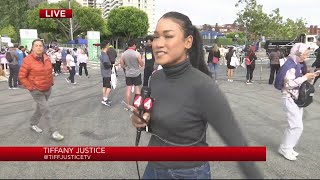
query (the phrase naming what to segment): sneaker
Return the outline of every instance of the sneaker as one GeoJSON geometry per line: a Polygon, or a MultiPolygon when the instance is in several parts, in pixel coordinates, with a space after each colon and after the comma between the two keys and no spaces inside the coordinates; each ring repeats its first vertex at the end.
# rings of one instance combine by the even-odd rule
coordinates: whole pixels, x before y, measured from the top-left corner
{"type": "Polygon", "coordinates": [[[254,83],[254,81],[252,80],[249,82],[254,83]]]}
{"type": "Polygon", "coordinates": [[[64,139],[64,136],[62,135],[57,131],[56,131],[52,133],[51,137],[55,140],[59,141],[64,139]]]}
{"type": "Polygon", "coordinates": [[[233,82],[233,79],[230,79],[230,82],[233,82]]]}
{"type": "Polygon", "coordinates": [[[10,90],[14,89],[10,87],[8,89],[10,90]]]}
{"type": "Polygon", "coordinates": [[[31,126],[31,129],[38,133],[42,133],[43,130],[37,126],[36,125],[32,125],[34,126],[31,126]]]}
{"type": "Polygon", "coordinates": [[[87,78],[90,78],[90,76],[87,76],[87,78]]]}
{"type": "Polygon", "coordinates": [[[70,84],[76,85],[78,83],[75,82],[73,83],[70,84]]]}
{"type": "Polygon", "coordinates": [[[112,102],[112,100],[108,99],[107,98],[106,102],[111,104],[112,102]]]}
{"type": "Polygon", "coordinates": [[[55,72],[54,76],[58,76],[60,74],[56,73],[55,72]]]}
{"type": "Polygon", "coordinates": [[[66,82],[69,83],[70,83],[70,80],[67,78],[65,78],[66,82]]]}
{"type": "Polygon", "coordinates": [[[281,149],[279,148],[278,150],[279,154],[280,154],[285,158],[291,161],[293,161],[297,160],[296,156],[293,155],[293,153],[286,153],[281,149]]]}
{"type": "Polygon", "coordinates": [[[102,100],[101,102],[102,104],[107,106],[111,106],[111,104],[106,101],[102,100]]]}
{"type": "Polygon", "coordinates": [[[248,81],[247,80],[246,84],[252,84],[252,82],[248,81]]]}
{"type": "Polygon", "coordinates": [[[293,150],[292,153],[296,158],[299,154],[299,153],[293,150]]]}
{"type": "Polygon", "coordinates": [[[228,79],[228,82],[230,82],[230,79],[228,79]]]}
{"type": "Polygon", "coordinates": [[[14,87],[11,89],[15,90],[20,89],[18,87],[14,87]]]}

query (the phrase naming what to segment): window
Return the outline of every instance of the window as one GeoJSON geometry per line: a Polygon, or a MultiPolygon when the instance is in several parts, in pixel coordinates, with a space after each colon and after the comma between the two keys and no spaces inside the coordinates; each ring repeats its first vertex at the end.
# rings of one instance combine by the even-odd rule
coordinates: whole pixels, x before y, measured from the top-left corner
{"type": "Polygon", "coordinates": [[[314,38],[312,37],[308,37],[307,40],[307,42],[314,42],[314,38]]]}

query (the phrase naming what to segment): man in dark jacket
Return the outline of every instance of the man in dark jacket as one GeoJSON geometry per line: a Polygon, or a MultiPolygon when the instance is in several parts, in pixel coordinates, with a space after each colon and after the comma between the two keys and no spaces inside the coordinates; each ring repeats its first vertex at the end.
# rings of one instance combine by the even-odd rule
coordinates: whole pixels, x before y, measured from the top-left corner
{"type": "Polygon", "coordinates": [[[146,38],[147,46],[145,48],[145,60],[144,77],[143,86],[148,86],[148,82],[150,77],[155,69],[154,68],[154,61],[155,63],[154,55],[152,51],[152,45],[153,37],[151,36],[147,36],[146,38]]]}
{"type": "Polygon", "coordinates": [[[18,60],[19,58],[16,53],[16,48],[12,46],[11,46],[8,51],[9,52],[12,59],[11,63],[10,61],[9,64],[9,71],[10,73],[8,81],[9,87],[9,89],[18,89],[18,81],[19,67],[18,60]]]}
{"type": "MultiPolygon", "coordinates": [[[[319,47],[315,52],[316,52],[316,59],[314,63],[312,64],[312,68],[313,67],[317,68],[314,70],[316,71],[320,70],[320,41],[320,37],[318,37],[317,42],[317,44],[319,47]]],[[[318,75],[315,79],[313,84],[315,84],[317,81],[319,77],[318,75]]]]}

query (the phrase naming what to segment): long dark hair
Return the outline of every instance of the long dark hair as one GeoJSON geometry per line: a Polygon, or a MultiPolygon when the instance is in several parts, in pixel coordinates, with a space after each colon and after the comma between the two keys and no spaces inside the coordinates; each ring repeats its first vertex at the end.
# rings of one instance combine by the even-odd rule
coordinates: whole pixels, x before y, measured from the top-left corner
{"type": "Polygon", "coordinates": [[[160,18],[169,18],[176,22],[176,23],[180,25],[183,30],[185,38],[189,36],[189,35],[193,36],[193,39],[192,46],[188,51],[189,58],[191,63],[193,67],[198,69],[204,73],[211,77],[211,74],[204,60],[204,55],[202,39],[198,30],[195,26],[193,26],[188,16],[185,15],[178,12],[169,12],[165,14],[160,18]]]}

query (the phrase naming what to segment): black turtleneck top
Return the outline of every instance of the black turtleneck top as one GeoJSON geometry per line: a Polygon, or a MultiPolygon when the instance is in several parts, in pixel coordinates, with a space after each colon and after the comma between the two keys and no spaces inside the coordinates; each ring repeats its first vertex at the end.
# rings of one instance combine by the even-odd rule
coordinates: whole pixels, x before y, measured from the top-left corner
{"type": "MultiPolygon", "coordinates": [[[[152,75],[150,83],[151,95],[155,100],[151,112],[150,126],[153,133],[171,142],[182,144],[189,144],[197,141],[206,130],[206,123],[209,123],[221,137],[228,146],[248,146],[242,134],[225,97],[211,77],[210,77],[192,66],[188,59],[179,64],[170,67],[164,66],[162,70],[157,71],[152,75]]],[[[190,168],[203,165],[206,162],[148,162],[157,168],[190,168]]],[[[153,135],[150,140],[149,146],[171,146],[153,135]]],[[[246,174],[256,170],[253,164],[242,164],[242,167],[246,174]]],[[[205,136],[201,141],[193,146],[208,146],[205,136]]]]}

